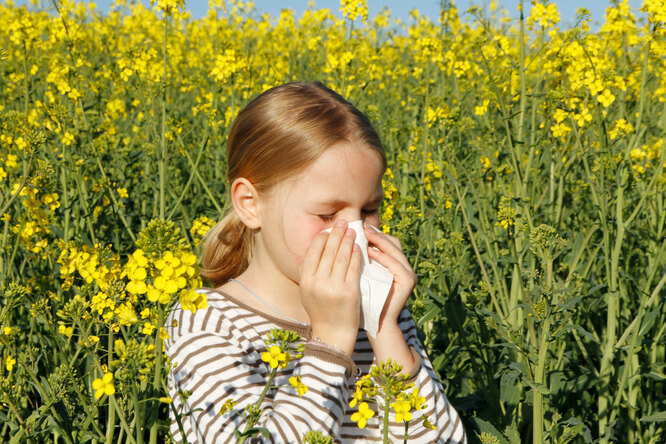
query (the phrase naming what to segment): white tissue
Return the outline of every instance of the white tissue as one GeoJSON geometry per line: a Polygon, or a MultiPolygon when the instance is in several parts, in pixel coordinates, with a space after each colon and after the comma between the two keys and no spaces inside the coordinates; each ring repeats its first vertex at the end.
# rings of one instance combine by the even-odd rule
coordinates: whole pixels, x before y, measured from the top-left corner
{"type": "MultiPolygon", "coordinates": [[[[362,256],[362,267],[360,280],[361,302],[361,319],[360,323],[361,327],[365,329],[368,334],[374,338],[378,332],[380,316],[392,285],[393,281],[393,275],[387,268],[368,257],[368,241],[364,233],[362,220],[350,222],[348,226],[356,232],[355,242],[361,248],[362,256]]],[[[332,228],[323,231],[330,232],[332,228]]]]}

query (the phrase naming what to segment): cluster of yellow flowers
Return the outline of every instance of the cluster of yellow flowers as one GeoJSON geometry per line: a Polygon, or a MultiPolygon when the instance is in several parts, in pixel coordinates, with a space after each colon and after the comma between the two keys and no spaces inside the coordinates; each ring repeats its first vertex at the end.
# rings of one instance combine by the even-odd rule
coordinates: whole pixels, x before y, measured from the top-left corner
{"type": "Polygon", "coordinates": [[[193,239],[194,246],[199,245],[199,244],[205,235],[216,223],[213,219],[209,218],[206,216],[202,216],[193,220],[192,225],[190,229],[190,233],[193,239]]]}
{"type": "Polygon", "coordinates": [[[41,253],[47,246],[49,241],[47,235],[51,232],[49,226],[55,210],[60,207],[59,198],[58,194],[54,192],[48,192],[42,184],[44,181],[42,177],[38,176],[31,181],[28,185],[22,187],[18,183],[13,186],[10,192],[13,195],[18,192],[22,205],[26,210],[25,217],[20,220],[13,228],[15,233],[19,235],[25,248],[34,253],[41,253]]]}
{"type": "MultiPolygon", "coordinates": [[[[359,428],[365,428],[367,421],[377,413],[370,408],[369,403],[375,403],[386,402],[395,415],[395,422],[409,424],[413,419],[412,413],[425,408],[426,399],[419,394],[419,389],[412,383],[407,381],[409,374],[400,374],[402,367],[390,360],[372,366],[370,372],[357,380],[355,391],[349,404],[352,409],[358,405],[358,410],[351,415],[351,419],[356,422],[359,428]]],[[[420,419],[422,427],[435,428],[424,414],[420,419]]]]}
{"type": "Polygon", "coordinates": [[[354,21],[360,18],[364,23],[367,22],[368,16],[368,9],[367,5],[366,0],[341,0],[340,5],[341,3],[340,10],[344,17],[349,20],[354,21]]]}
{"type": "Polygon", "coordinates": [[[154,260],[146,256],[142,250],[138,249],[130,257],[125,267],[123,275],[128,277],[130,281],[127,286],[127,291],[131,294],[137,295],[146,294],[149,301],[164,304],[169,304],[175,294],[179,296],[184,309],[190,309],[195,312],[199,309],[206,308],[207,304],[205,295],[199,295],[193,290],[200,286],[201,282],[196,269],[197,259],[195,255],[189,252],[181,251],[174,253],[167,251],[159,258],[154,260]],[[145,283],[148,276],[148,269],[154,282],[145,283]]]}

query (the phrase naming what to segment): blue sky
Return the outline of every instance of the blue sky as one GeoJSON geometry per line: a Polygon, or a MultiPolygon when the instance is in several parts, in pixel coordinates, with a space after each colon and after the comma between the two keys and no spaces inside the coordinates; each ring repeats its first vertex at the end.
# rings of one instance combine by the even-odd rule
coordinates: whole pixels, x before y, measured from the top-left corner
{"type": "MultiPolygon", "coordinates": [[[[440,0],[367,0],[370,17],[375,16],[385,5],[392,10],[392,16],[407,20],[412,9],[417,9],[423,14],[429,16],[433,20],[437,19],[440,4],[440,0]]],[[[590,0],[586,1],[564,0],[554,0],[559,10],[563,25],[574,23],[576,8],[583,6],[592,12],[593,22],[602,23],[603,21],[606,7],[611,3],[607,0],[590,0]]],[[[273,16],[278,15],[281,9],[287,8],[293,9],[299,17],[307,7],[310,0],[255,0],[255,5],[260,12],[267,12],[273,16]]],[[[186,0],[187,9],[191,12],[194,18],[202,17],[208,9],[208,0],[186,0]]],[[[455,0],[456,5],[462,13],[470,6],[474,4],[483,7],[488,6],[490,0],[455,0]]],[[[509,12],[510,17],[518,18],[517,6],[520,0],[500,0],[498,4],[509,12]]],[[[338,14],[339,6],[339,0],[315,0],[315,8],[329,8],[338,14]]],[[[107,10],[113,0],[96,0],[98,7],[103,11],[107,10]]],[[[629,5],[634,9],[638,9],[644,0],[629,0],[629,5]]],[[[527,12],[531,7],[531,0],[523,0],[527,12]]],[[[18,0],[17,4],[26,4],[29,0],[18,0]]],[[[151,0],[140,0],[149,5],[151,0]]],[[[50,4],[50,1],[42,1],[46,4],[50,4]]]]}

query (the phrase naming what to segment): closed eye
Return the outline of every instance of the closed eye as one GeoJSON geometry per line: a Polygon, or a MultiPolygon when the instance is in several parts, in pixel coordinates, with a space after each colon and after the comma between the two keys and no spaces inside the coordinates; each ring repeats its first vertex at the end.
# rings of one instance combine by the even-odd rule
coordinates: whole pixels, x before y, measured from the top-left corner
{"type": "Polygon", "coordinates": [[[323,221],[328,222],[332,221],[335,215],[335,213],[331,214],[321,214],[317,216],[323,221]]]}

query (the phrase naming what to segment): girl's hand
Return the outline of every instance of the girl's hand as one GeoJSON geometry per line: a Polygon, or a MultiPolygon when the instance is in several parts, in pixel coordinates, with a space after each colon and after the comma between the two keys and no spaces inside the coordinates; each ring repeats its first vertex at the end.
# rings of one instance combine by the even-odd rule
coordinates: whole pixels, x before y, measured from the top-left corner
{"type": "Polygon", "coordinates": [[[358,330],[360,314],[360,277],[362,258],[359,246],[354,243],[355,232],[348,227],[347,221],[339,220],[330,233],[323,232],[316,235],[306,253],[300,271],[300,294],[302,303],[310,318],[313,337],[318,337],[321,341],[339,348],[351,355],[353,351],[358,330]]]}
{"type": "Polygon", "coordinates": [[[396,237],[385,234],[369,224],[364,223],[364,230],[369,243],[376,248],[368,247],[368,256],[386,267],[394,276],[393,284],[380,317],[380,331],[387,329],[397,329],[398,318],[407,300],[411,294],[417,282],[417,276],[403,252],[400,240],[396,237]]]}

